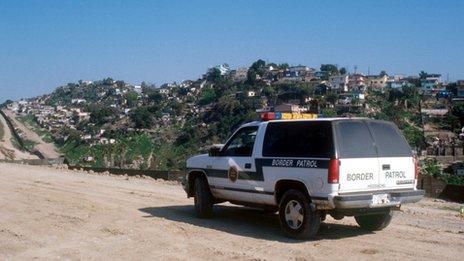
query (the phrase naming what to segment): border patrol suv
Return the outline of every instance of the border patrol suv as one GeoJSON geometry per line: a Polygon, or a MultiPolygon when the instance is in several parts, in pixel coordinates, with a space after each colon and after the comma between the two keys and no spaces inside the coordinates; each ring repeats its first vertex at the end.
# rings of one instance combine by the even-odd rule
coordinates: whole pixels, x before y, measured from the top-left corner
{"type": "Polygon", "coordinates": [[[270,212],[279,211],[279,217],[282,229],[287,236],[300,239],[311,238],[316,235],[320,222],[324,220],[327,213],[337,220],[352,215],[361,227],[368,230],[380,230],[388,226],[392,218],[392,210],[400,208],[401,204],[416,202],[423,197],[424,191],[416,189],[418,170],[417,164],[409,146],[396,126],[390,122],[359,118],[334,118],[287,120],[274,120],[276,115],[269,113],[262,118],[272,120],[243,124],[229,139],[225,145],[213,146],[207,154],[192,157],[187,160],[187,174],[183,184],[188,197],[194,197],[195,210],[198,217],[204,218],[212,216],[212,204],[228,201],[234,204],[261,208],[270,212]]]}

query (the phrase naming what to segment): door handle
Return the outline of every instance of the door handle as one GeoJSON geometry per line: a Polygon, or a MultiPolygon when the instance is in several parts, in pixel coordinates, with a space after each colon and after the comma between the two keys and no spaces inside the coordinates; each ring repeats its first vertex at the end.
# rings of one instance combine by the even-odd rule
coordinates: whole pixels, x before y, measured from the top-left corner
{"type": "Polygon", "coordinates": [[[245,164],[244,168],[247,169],[251,169],[252,165],[251,163],[245,163],[245,164]]]}

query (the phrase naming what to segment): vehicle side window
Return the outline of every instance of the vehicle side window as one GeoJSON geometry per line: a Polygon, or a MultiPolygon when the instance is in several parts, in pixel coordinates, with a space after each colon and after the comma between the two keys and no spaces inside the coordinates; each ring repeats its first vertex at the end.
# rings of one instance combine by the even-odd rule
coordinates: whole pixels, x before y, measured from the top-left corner
{"type": "Polygon", "coordinates": [[[240,156],[244,157],[252,155],[253,148],[255,140],[257,133],[258,129],[257,125],[252,127],[245,127],[239,130],[231,139],[225,146],[223,150],[223,156],[240,156]]]}
{"type": "Polygon", "coordinates": [[[268,123],[263,146],[263,156],[268,157],[295,157],[330,158],[334,156],[334,151],[331,122],[313,122],[303,121],[301,122],[284,122],[268,123]]]}

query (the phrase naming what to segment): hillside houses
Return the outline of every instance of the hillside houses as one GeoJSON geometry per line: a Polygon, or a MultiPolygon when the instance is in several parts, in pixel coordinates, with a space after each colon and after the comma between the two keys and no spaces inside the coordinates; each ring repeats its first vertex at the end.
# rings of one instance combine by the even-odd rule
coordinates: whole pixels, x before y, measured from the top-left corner
{"type": "Polygon", "coordinates": [[[328,84],[331,90],[337,93],[344,92],[348,92],[348,89],[349,75],[345,74],[346,75],[342,75],[330,76],[329,79],[329,84],[328,84]]]}
{"type": "Polygon", "coordinates": [[[428,93],[433,92],[437,88],[440,83],[441,85],[441,74],[428,74],[420,81],[421,85],[421,88],[424,93],[428,93]]]}
{"type": "MultiPolygon", "coordinates": [[[[135,85],[107,78],[100,81],[71,83],[58,88],[53,94],[11,103],[7,107],[18,114],[32,114],[40,125],[51,132],[58,139],[65,139],[69,134],[60,130],[69,129],[76,131],[83,141],[90,144],[111,144],[110,137],[105,137],[112,130],[128,133],[134,131],[148,133],[159,127],[174,125],[182,127],[190,118],[200,119],[202,115],[218,109],[213,105],[227,92],[227,99],[240,104],[252,104],[257,107],[276,106],[282,105],[282,110],[310,110],[316,113],[320,112],[320,100],[324,100],[322,107],[326,106],[337,111],[341,110],[347,113],[367,108],[365,100],[371,89],[383,91],[390,88],[401,90],[405,87],[415,86],[422,89],[425,95],[433,95],[435,90],[444,86],[438,74],[429,74],[425,77],[380,74],[366,75],[360,72],[352,73],[338,69],[323,71],[304,65],[266,64],[254,72],[252,67],[230,68],[226,63],[207,70],[206,74],[199,79],[165,83],[158,88],[144,83],[135,85]],[[136,126],[131,117],[138,112],[141,116],[140,122],[144,123],[150,117],[154,118],[149,124],[136,126]],[[220,80],[216,82],[207,77],[213,71],[220,80]],[[251,72],[256,74],[256,82],[248,78],[251,72]],[[99,128],[110,130],[104,134],[98,132],[99,128]]],[[[457,84],[457,97],[464,97],[464,82],[457,84]]]]}
{"type": "Polygon", "coordinates": [[[363,74],[359,74],[350,74],[348,78],[348,90],[363,91],[365,90],[366,84],[365,76],[363,74]]]}
{"type": "Polygon", "coordinates": [[[365,85],[368,87],[378,89],[382,89],[386,87],[388,79],[388,77],[386,74],[383,74],[379,75],[368,75],[364,77],[365,79],[365,85]]]}
{"type": "Polygon", "coordinates": [[[230,76],[234,82],[236,82],[245,81],[247,78],[248,68],[238,68],[234,70],[231,70],[230,72],[230,76]]]}

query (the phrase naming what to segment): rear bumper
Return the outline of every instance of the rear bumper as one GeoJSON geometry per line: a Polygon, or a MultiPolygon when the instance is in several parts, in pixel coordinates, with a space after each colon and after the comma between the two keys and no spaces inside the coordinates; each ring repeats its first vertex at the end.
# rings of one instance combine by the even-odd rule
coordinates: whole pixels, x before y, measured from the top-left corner
{"type": "Polygon", "coordinates": [[[344,209],[367,208],[374,208],[397,207],[401,205],[401,204],[418,202],[423,198],[424,194],[424,190],[404,190],[400,191],[377,191],[369,193],[362,193],[339,195],[333,197],[333,203],[336,209],[344,209]],[[373,196],[378,194],[387,194],[388,200],[385,202],[373,204],[373,196]]]}

